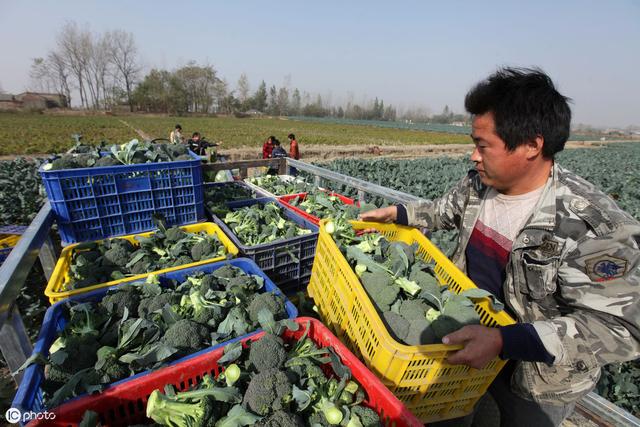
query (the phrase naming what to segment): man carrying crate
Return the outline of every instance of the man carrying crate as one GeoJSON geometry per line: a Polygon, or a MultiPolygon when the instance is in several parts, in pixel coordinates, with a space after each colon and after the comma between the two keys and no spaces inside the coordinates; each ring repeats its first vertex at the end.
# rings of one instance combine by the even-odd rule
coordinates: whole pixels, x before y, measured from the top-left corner
{"type": "MultiPolygon", "coordinates": [[[[614,201],[590,183],[555,163],[554,156],[563,149],[569,136],[571,112],[566,98],[556,90],[551,79],[540,70],[505,68],[476,85],[466,96],[465,107],[473,117],[472,137],[475,147],[471,157],[476,167],[440,199],[383,208],[361,214],[361,220],[397,223],[431,229],[459,229],[459,242],[452,259],[478,286],[491,292],[506,303],[507,311],[518,320],[517,324],[496,329],[478,325],[467,326],[443,338],[444,344],[461,344],[465,347],[451,356],[448,362],[481,368],[497,356],[510,361],[490,387],[490,393],[500,409],[502,426],[557,426],[572,412],[576,402],[595,388],[603,365],[637,359],[640,352],[640,223],[617,206],[614,201]]],[[[451,425],[471,425],[472,415],[447,423],[451,425]]]]}

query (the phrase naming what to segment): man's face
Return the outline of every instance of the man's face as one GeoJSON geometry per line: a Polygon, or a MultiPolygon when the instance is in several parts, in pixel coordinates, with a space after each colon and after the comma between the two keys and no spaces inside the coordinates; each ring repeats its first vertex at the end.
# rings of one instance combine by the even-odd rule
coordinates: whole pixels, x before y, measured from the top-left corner
{"type": "Polygon", "coordinates": [[[191,138],[195,141],[199,141],[200,139],[200,135],[195,135],[191,138]]]}
{"type": "Polygon", "coordinates": [[[493,114],[489,112],[484,114],[476,116],[473,121],[471,136],[475,145],[471,158],[477,169],[484,184],[490,186],[503,193],[509,194],[509,190],[522,176],[527,167],[527,144],[518,146],[514,151],[508,151],[504,141],[496,134],[493,114]]]}

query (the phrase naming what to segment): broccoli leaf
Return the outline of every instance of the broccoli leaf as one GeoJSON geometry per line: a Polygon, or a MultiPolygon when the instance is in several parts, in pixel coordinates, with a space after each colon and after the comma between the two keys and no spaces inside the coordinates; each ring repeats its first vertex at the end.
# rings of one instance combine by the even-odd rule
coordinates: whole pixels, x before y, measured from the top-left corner
{"type": "Polygon", "coordinates": [[[241,427],[251,425],[255,423],[261,419],[261,417],[257,415],[253,414],[249,412],[241,405],[234,405],[224,418],[221,419],[216,422],[215,427],[241,427]]]}

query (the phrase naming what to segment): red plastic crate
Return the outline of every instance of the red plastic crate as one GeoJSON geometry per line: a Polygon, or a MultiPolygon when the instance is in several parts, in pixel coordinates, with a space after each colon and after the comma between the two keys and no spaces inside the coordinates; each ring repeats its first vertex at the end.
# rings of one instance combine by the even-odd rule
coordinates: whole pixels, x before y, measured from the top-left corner
{"type": "MultiPolygon", "coordinates": [[[[300,194],[295,194],[283,196],[278,197],[278,202],[287,208],[293,211],[299,215],[312,222],[316,225],[319,225],[320,218],[310,214],[303,210],[297,207],[292,205],[290,202],[298,197],[302,201],[305,199],[308,193],[298,193],[300,194]]],[[[335,192],[328,192],[328,196],[335,196],[339,198],[344,204],[349,205],[353,205],[360,206],[359,202],[355,201],[355,200],[335,192]]]]}
{"type": "MultiPolygon", "coordinates": [[[[156,389],[162,390],[166,384],[171,384],[181,391],[188,389],[199,383],[204,375],[209,374],[218,375],[220,371],[217,361],[223,354],[223,348],[162,369],[134,380],[109,388],[101,394],[82,397],[69,402],[53,410],[55,419],[30,422],[29,427],[42,426],[68,427],[78,425],[87,409],[97,412],[103,427],[112,427],[149,422],[145,415],[148,396],[156,389]]],[[[304,334],[307,323],[311,324],[308,336],[320,347],[332,346],[344,364],[351,369],[353,378],[362,386],[368,397],[366,403],[380,415],[384,426],[407,427],[423,426],[390,391],[319,321],[315,319],[302,317],[295,320],[301,327],[295,332],[286,330],[284,340],[297,340],[304,334]]],[[[259,339],[264,332],[245,338],[242,342],[259,339]]]]}

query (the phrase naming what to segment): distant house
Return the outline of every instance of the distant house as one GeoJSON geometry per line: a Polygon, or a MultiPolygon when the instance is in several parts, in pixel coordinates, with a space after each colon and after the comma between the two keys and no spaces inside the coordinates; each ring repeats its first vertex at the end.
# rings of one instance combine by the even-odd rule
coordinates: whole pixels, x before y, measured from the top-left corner
{"type": "Polygon", "coordinates": [[[68,100],[65,95],[50,93],[25,92],[17,95],[7,94],[0,94],[0,110],[11,110],[15,111],[26,110],[42,110],[54,108],[68,108],[69,106],[68,100]]]}
{"type": "Polygon", "coordinates": [[[21,102],[15,99],[15,96],[10,94],[0,94],[0,111],[5,110],[16,110],[20,108],[21,106],[21,102]]]}
{"type": "Polygon", "coordinates": [[[255,109],[252,109],[245,111],[243,114],[251,116],[263,116],[261,115],[265,114],[260,111],[255,109]]]}

